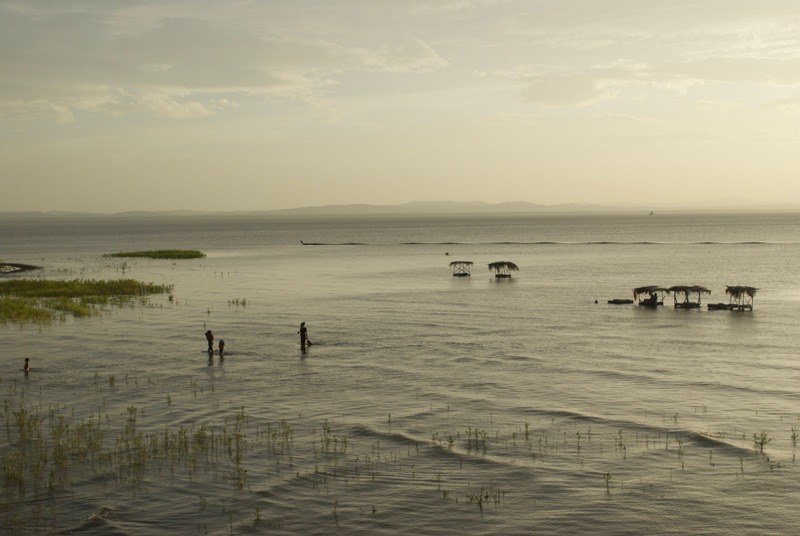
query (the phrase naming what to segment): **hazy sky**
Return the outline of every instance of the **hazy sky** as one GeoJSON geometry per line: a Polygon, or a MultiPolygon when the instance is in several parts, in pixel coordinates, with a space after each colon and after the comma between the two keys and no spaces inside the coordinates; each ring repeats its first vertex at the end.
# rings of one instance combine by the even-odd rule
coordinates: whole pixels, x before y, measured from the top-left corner
{"type": "Polygon", "coordinates": [[[0,210],[83,210],[99,212],[144,209],[250,210],[347,203],[391,204],[419,200],[558,203],[691,203],[733,198],[761,203],[800,203],[800,4],[795,0],[545,0],[171,1],[102,0],[0,1],[0,210]]]}

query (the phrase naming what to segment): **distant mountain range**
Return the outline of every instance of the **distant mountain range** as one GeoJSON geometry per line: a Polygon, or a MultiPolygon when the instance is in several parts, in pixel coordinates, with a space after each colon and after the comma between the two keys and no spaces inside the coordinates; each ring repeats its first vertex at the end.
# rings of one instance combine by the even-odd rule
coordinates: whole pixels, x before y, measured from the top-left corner
{"type": "Polygon", "coordinates": [[[649,206],[633,204],[568,204],[546,205],[524,202],[485,203],[487,202],[421,201],[390,205],[353,204],[314,206],[262,211],[202,211],[182,210],[160,211],[130,211],[105,214],[61,211],[39,212],[35,211],[21,212],[0,212],[0,216],[23,219],[46,216],[61,217],[107,216],[128,217],[188,216],[213,214],[230,215],[320,216],[421,215],[489,214],[530,214],[621,213],[680,212],[729,211],[774,211],[778,210],[793,211],[800,210],[800,204],[788,205],[758,205],[731,199],[726,199],[692,205],[657,205],[649,206]]]}
{"type": "Polygon", "coordinates": [[[341,205],[313,206],[271,211],[271,213],[319,215],[378,215],[427,214],[431,215],[442,214],[473,214],[478,213],[487,214],[580,212],[597,212],[645,210],[641,207],[619,205],[613,206],[571,204],[546,205],[524,202],[508,202],[492,204],[484,202],[422,201],[390,205],[353,204],[341,205]]]}
{"type": "Polygon", "coordinates": [[[757,204],[730,197],[722,199],[680,205],[660,204],[648,205],[633,203],[603,204],[580,204],[574,203],[547,205],[525,202],[517,202],[489,203],[476,201],[470,202],[438,201],[421,201],[392,205],[351,204],[345,205],[311,206],[290,209],[269,211],[271,213],[318,215],[399,214],[514,214],[547,213],[648,213],[653,211],[670,212],[735,211],[800,211],[800,203],[779,205],[771,204],[757,204]]]}

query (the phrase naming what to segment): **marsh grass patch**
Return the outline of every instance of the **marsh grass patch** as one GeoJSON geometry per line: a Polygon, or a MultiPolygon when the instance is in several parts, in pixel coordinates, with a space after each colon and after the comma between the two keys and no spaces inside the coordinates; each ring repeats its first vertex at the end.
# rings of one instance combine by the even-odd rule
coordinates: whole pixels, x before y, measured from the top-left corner
{"type": "Polygon", "coordinates": [[[99,313],[107,306],[122,306],[149,295],[170,292],[173,286],[141,282],[131,279],[109,280],[86,280],[79,279],[67,280],[15,279],[0,282],[0,322],[41,323],[49,322],[58,316],[84,317],[99,313]]]}
{"type": "Polygon", "coordinates": [[[51,321],[55,315],[54,311],[45,308],[39,305],[37,301],[33,301],[29,299],[10,297],[0,297],[0,321],[7,322],[7,321],[23,323],[41,323],[51,321]]]}

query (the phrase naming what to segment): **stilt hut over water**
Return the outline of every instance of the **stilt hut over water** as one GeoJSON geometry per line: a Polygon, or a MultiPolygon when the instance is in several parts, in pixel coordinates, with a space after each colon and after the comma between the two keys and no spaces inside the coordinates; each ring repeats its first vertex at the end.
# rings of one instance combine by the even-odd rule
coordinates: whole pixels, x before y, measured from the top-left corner
{"type": "Polygon", "coordinates": [[[670,287],[667,291],[673,294],[674,304],[674,308],[699,308],[701,304],[701,294],[711,294],[710,290],[702,286],[696,285],[681,285],[670,287]],[[689,298],[692,297],[696,294],[697,296],[696,302],[689,298]],[[680,297],[684,297],[682,301],[678,301],[680,297]]]}
{"type": "Polygon", "coordinates": [[[511,271],[519,271],[518,266],[512,262],[504,261],[499,261],[488,264],[489,270],[495,271],[495,278],[511,278],[511,271]]]}
{"type": "Polygon", "coordinates": [[[646,307],[655,307],[663,305],[664,296],[668,289],[654,285],[633,288],[633,296],[635,301],[638,301],[638,305],[646,307]],[[649,297],[642,299],[640,298],[645,295],[649,297]]]}
{"type": "Polygon", "coordinates": [[[758,289],[750,286],[726,286],[726,294],[730,296],[730,300],[729,304],[731,310],[737,310],[741,311],[753,309],[753,302],[755,294],[758,289]]]}
{"type": "Polygon", "coordinates": [[[453,277],[469,277],[471,274],[472,261],[450,261],[450,266],[453,272],[453,277]]]}

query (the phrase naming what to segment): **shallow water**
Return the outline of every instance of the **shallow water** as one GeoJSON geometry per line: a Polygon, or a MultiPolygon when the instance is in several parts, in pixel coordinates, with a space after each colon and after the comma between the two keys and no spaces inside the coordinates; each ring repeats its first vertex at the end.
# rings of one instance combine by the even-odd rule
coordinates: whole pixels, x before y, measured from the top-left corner
{"type": "MultiPolygon", "coordinates": [[[[131,278],[174,285],[174,301],[154,295],[148,305],[109,310],[105,315],[38,326],[0,325],[3,347],[2,397],[11,416],[22,405],[45,416],[42,428],[47,434],[51,413],[76,426],[90,418],[103,431],[104,459],[71,459],[65,474],[4,493],[1,527],[19,532],[147,533],[438,534],[461,532],[504,534],[793,533],[793,508],[800,496],[792,430],[799,426],[797,345],[800,340],[799,216],[795,214],[600,216],[301,219],[256,217],[82,218],[0,220],[0,260],[44,265],[43,277],[131,278]],[[701,284],[713,290],[705,302],[726,302],[725,285],[759,286],[753,312],[675,310],[669,297],[658,310],[605,303],[608,298],[629,298],[633,286],[701,284]],[[208,253],[205,259],[182,261],[103,258],[110,251],[191,247],[208,253]],[[154,442],[146,457],[137,459],[136,434],[147,442],[184,428],[190,438],[183,455],[154,442]],[[514,261],[521,269],[510,280],[496,281],[485,265],[496,260],[514,261]],[[207,358],[203,333],[207,328],[226,341],[227,358],[207,358]],[[448,262],[461,259],[474,261],[472,278],[452,278],[448,262]],[[203,425],[230,444],[202,445],[196,435],[203,425]],[[306,320],[313,346],[302,355],[296,330],[306,320]],[[34,369],[27,378],[18,370],[27,355],[34,369]],[[761,453],[752,437],[763,432],[769,440],[761,453]]],[[[6,461],[18,445],[12,421],[0,441],[6,461]]]]}

